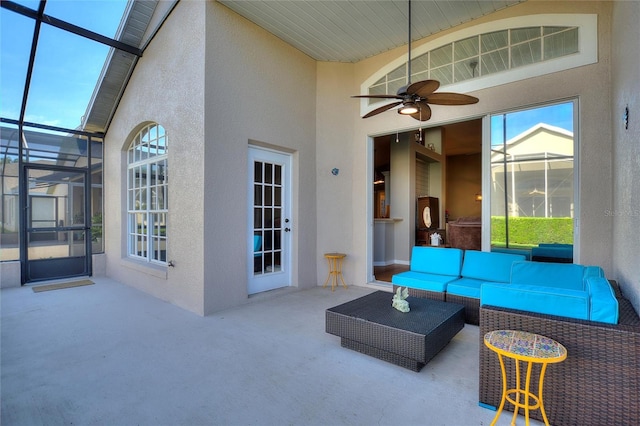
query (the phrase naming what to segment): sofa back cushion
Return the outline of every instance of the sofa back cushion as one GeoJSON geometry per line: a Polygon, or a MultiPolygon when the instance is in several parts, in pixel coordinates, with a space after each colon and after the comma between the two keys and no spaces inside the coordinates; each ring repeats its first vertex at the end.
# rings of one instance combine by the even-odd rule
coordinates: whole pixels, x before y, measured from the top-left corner
{"type": "Polygon", "coordinates": [[[463,264],[461,273],[462,277],[486,281],[509,283],[511,275],[512,262],[525,260],[525,256],[516,254],[511,254],[465,250],[463,264]]]}
{"type": "Polygon", "coordinates": [[[515,284],[536,285],[584,291],[585,289],[584,278],[584,266],[575,264],[565,263],[555,263],[524,261],[513,262],[511,274],[511,283],[515,284]]]}
{"type": "Polygon", "coordinates": [[[587,320],[589,319],[589,296],[586,291],[582,291],[559,288],[552,289],[543,286],[519,284],[503,284],[483,283],[481,289],[481,305],[488,305],[538,313],[587,320]]]}
{"type": "Polygon", "coordinates": [[[461,268],[463,254],[462,250],[454,248],[445,248],[422,246],[415,246],[412,251],[411,264],[411,271],[426,273],[430,274],[445,275],[459,277],[461,268]]]}

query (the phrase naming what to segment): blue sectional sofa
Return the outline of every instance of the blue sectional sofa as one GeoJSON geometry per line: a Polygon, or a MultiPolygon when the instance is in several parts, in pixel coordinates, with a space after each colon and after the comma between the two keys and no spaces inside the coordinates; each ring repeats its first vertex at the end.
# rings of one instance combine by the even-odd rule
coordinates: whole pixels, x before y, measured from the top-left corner
{"type": "MultiPolygon", "coordinates": [[[[457,249],[415,247],[411,258],[411,271],[395,275],[392,279],[395,291],[398,286],[408,286],[413,294],[464,304],[466,322],[479,325],[479,402],[484,406],[498,406],[502,395],[501,367],[496,355],[483,344],[483,336],[490,331],[500,329],[523,330],[544,335],[560,342],[568,349],[567,359],[547,370],[544,381],[545,407],[550,423],[556,425],[592,424],[636,425],[640,416],[640,401],[636,396],[640,394],[640,319],[636,311],[615,282],[606,280],[601,268],[567,263],[549,263],[526,261],[523,255],[483,252],[468,250],[461,254],[457,249]]],[[[515,377],[513,364],[507,365],[508,377],[515,377]]],[[[531,417],[542,421],[539,410],[532,410],[531,417]]],[[[537,389],[537,378],[530,385],[537,389]]],[[[507,404],[505,409],[513,411],[512,405],[507,404]]]]}
{"type": "Polygon", "coordinates": [[[394,287],[394,294],[398,287],[407,287],[411,296],[445,301],[445,293],[448,284],[460,278],[463,255],[462,249],[421,246],[414,246],[412,252],[410,270],[392,276],[392,283],[394,287]]]}
{"type": "Polygon", "coordinates": [[[479,321],[479,310],[481,304],[572,318],[615,324],[618,320],[618,304],[614,290],[599,267],[562,263],[528,262],[523,255],[491,252],[422,246],[413,248],[410,271],[394,275],[391,280],[395,291],[400,287],[408,287],[411,296],[431,298],[465,305],[465,322],[478,325],[479,321]]]}

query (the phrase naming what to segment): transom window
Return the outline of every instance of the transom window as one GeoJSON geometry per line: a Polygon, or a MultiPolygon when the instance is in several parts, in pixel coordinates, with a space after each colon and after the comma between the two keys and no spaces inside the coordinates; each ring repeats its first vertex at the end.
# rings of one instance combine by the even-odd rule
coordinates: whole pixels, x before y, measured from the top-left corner
{"type": "MultiPolygon", "coordinates": [[[[574,54],[579,52],[579,28],[575,26],[530,26],[532,27],[515,28],[485,33],[455,41],[431,50],[411,60],[411,82],[429,79],[438,80],[443,86],[522,67],[574,54]]],[[[407,84],[407,63],[405,62],[373,83],[368,89],[368,94],[396,93],[399,88],[407,84]]],[[[376,99],[371,99],[369,103],[381,102],[376,99]]]]}
{"type": "Polygon", "coordinates": [[[163,127],[157,124],[151,124],[142,129],[135,137],[128,150],[127,157],[128,168],[127,179],[128,241],[128,256],[156,263],[166,264],[167,236],[168,192],[168,162],[167,158],[168,146],[168,140],[163,127]]]}

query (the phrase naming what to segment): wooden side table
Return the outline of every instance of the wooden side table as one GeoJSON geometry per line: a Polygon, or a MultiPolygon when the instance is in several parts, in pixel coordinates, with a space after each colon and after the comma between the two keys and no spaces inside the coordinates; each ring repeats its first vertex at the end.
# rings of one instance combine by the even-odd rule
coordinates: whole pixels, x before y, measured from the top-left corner
{"type": "Polygon", "coordinates": [[[333,292],[338,284],[338,276],[341,280],[343,286],[346,290],[347,286],[342,275],[342,268],[343,260],[347,255],[343,253],[325,253],[324,256],[327,259],[329,267],[329,273],[327,278],[323,286],[325,288],[331,279],[331,289],[333,292]]]}
{"type": "Polygon", "coordinates": [[[529,426],[529,410],[540,409],[545,425],[549,426],[548,418],[544,409],[542,392],[545,371],[548,364],[561,362],[567,358],[567,350],[563,345],[550,338],[536,334],[526,332],[509,330],[497,330],[487,333],[484,337],[484,343],[488,348],[497,353],[501,368],[503,388],[501,403],[493,420],[491,426],[495,425],[504,407],[506,401],[510,402],[515,408],[511,424],[514,425],[520,408],[524,408],[526,425],[529,426]],[[503,357],[513,359],[515,363],[516,379],[516,388],[507,390],[507,376],[503,357]],[[538,390],[537,395],[530,391],[530,387],[532,367],[535,362],[541,364],[538,390]],[[526,377],[524,387],[522,387],[520,373],[520,360],[527,363],[526,377]]]}

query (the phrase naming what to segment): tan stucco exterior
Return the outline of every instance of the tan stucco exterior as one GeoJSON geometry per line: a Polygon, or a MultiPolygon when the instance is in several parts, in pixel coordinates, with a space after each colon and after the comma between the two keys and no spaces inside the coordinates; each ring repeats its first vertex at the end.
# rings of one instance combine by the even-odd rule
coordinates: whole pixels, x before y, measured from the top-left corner
{"type": "MultiPolygon", "coordinates": [[[[106,261],[106,275],[202,315],[247,302],[247,152],[250,144],[271,146],[294,155],[293,182],[292,285],[301,289],[323,284],[327,272],[322,253],[333,251],[348,253],[343,275],[349,285],[367,285],[372,269],[373,216],[371,210],[372,136],[417,128],[418,122],[391,113],[361,120],[359,103],[348,96],[360,93],[360,84],[407,51],[401,47],[355,64],[317,62],[216,2],[202,2],[180,2],[138,64],[105,141],[105,207],[106,261]],[[169,136],[170,203],[168,259],[175,261],[175,268],[153,268],[126,259],[124,179],[126,163],[122,153],[137,129],[151,120],[163,125],[169,136]]],[[[639,214],[606,215],[607,210],[638,212],[640,204],[632,186],[638,183],[638,126],[632,119],[629,130],[620,130],[620,109],[626,104],[638,116],[638,45],[627,40],[638,40],[638,2],[547,2],[529,1],[444,32],[437,37],[478,24],[515,16],[545,13],[585,13],[598,15],[598,63],[472,92],[481,100],[478,104],[459,108],[437,108],[427,125],[433,126],[563,99],[579,98],[579,191],[580,199],[578,249],[580,263],[601,265],[610,279],[618,279],[623,289],[640,309],[640,288],[637,258],[639,214]],[[618,43],[628,46],[627,50],[610,49],[618,43]]],[[[402,222],[414,223],[408,208],[402,222]]],[[[433,36],[415,44],[429,43],[433,36]]]]}

